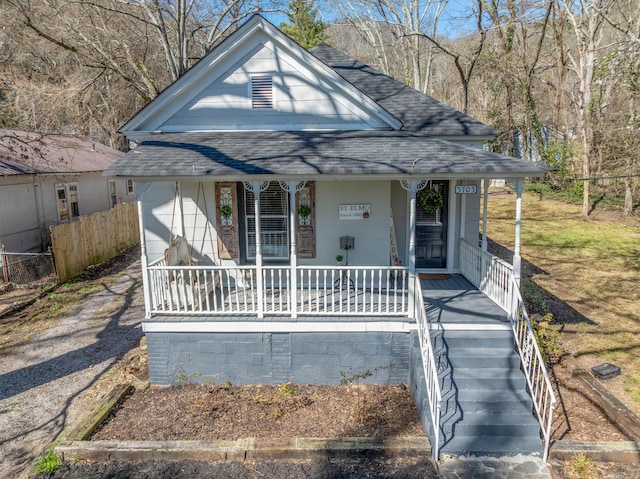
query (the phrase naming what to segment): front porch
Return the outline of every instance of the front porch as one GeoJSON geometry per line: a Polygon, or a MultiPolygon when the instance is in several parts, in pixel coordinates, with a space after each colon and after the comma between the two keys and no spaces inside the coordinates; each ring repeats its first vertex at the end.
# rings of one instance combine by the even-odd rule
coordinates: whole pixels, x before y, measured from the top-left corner
{"type": "Polygon", "coordinates": [[[243,318],[247,320],[269,317],[288,317],[295,319],[303,316],[378,317],[394,316],[407,318],[409,314],[409,277],[407,268],[375,267],[307,267],[268,266],[259,268],[255,266],[231,267],[169,267],[162,259],[147,267],[150,302],[148,310],[152,317],[179,315],[196,316],[203,320],[216,321],[224,317],[243,318]]]}

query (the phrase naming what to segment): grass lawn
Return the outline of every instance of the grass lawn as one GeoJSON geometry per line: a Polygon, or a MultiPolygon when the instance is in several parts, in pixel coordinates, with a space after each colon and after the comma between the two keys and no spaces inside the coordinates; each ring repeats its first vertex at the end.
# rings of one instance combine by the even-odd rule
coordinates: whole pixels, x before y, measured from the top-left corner
{"type": "MultiPolygon", "coordinates": [[[[640,222],[637,218],[624,220],[619,213],[596,210],[588,220],[580,217],[580,207],[546,199],[540,199],[538,195],[525,193],[523,197],[523,214],[521,240],[522,259],[532,264],[524,268],[524,275],[532,279],[523,283],[523,293],[537,296],[535,303],[542,314],[547,309],[555,314],[552,324],[558,324],[561,330],[560,342],[566,353],[563,360],[577,367],[589,368],[604,362],[612,362],[623,369],[621,378],[607,380],[606,384],[619,398],[640,415],[640,222]],[[553,308],[558,299],[570,308],[553,308]]],[[[495,189],[490,195],[488,205],[489,215],[487,233],[489,238],[512,251],[514,246],[515,194],[495,189]]]]}

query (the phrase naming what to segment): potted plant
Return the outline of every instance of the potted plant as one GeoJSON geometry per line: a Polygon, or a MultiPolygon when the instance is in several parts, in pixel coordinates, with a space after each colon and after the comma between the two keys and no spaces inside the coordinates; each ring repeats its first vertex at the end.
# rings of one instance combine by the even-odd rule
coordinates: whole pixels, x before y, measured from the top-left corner
{"type": "Polygon", "coordinates": [[[310,206],[305,204],[301,204],[298,209],[298,214],[301,218],[305,219],[309,217],[310,216],[312,211],[310,206]]]}
{"type": "Polygon", "coordinates": [[[343,255],[339,254],[337,255],[336,256],[336,264],[338,265],[342,265],[343,257],[343,255]]]}
{"type": "Polygon", "coordinates": [[[230,205],[222,205],[220,208],[220,213],[222,218],[225,219],[229,219],[232,215],[233,211],[230,205]]]}

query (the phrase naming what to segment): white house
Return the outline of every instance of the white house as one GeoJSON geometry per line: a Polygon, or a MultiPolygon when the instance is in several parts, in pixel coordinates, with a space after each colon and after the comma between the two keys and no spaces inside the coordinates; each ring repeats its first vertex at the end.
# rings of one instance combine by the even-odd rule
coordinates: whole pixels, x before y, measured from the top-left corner
{"type": "Polygon", "coordinates": [[[132,201],[136,199],[133,180],[105,178],[101,173],[112,165],[123,153],[100,144],[63,136],[39,134],[13,130],[0,130],[0,243],[10,252],[37,252],[46,250],[50,242],[49,226],[73,220],[79,216],[105,210],[120,202],[132,201]]]}
{"type": "Polygon", "coordinates": [[[513,266],[492,257],[480,241],[482,181],[508,177],[517,185],[516,210],[519,214],[523,178],[545,174],[543,166],[481,150],[482,142],[495,136],[495,130],[323,44],[306,52],[260,16],[254,16],[131,119],[121,130],[135,146],[106,173],[136,182],[143,235],[142,254],[146,314],[143,322],[148,344],[150,378],[153,385],[170,385],[185,374],[195,381],[216,380],[237,384],[286,382],[338,384],[341,371],[371,371],[370,382],[409,382],[437,457],[441,448],[451,454],[545,453],[548,442],[548,427],[554,399],[519,294],[519,215],[513,266]],[[525,392],[538,383],[532,398],[525,392]]]}

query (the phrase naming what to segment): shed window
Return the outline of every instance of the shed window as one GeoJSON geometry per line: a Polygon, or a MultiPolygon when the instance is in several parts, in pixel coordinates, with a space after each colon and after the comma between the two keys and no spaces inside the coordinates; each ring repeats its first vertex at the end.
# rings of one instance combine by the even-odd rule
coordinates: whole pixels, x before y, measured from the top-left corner
{"type": "Polygon", "coordinates": [[[69,183],[67,184],[57,184],[56,188],[58,216],[60,222],[66,222],[77,218],[80,216],[78,194],[78,187],[76,183],[69,183]]]}
{"type": "Polygon", "coordinates": [[[273,108],[273,78],[270,76],[253,76],[251,79],[251,88],[252,108],[259,109],[267,108],[269,109],[273,108]]]}

